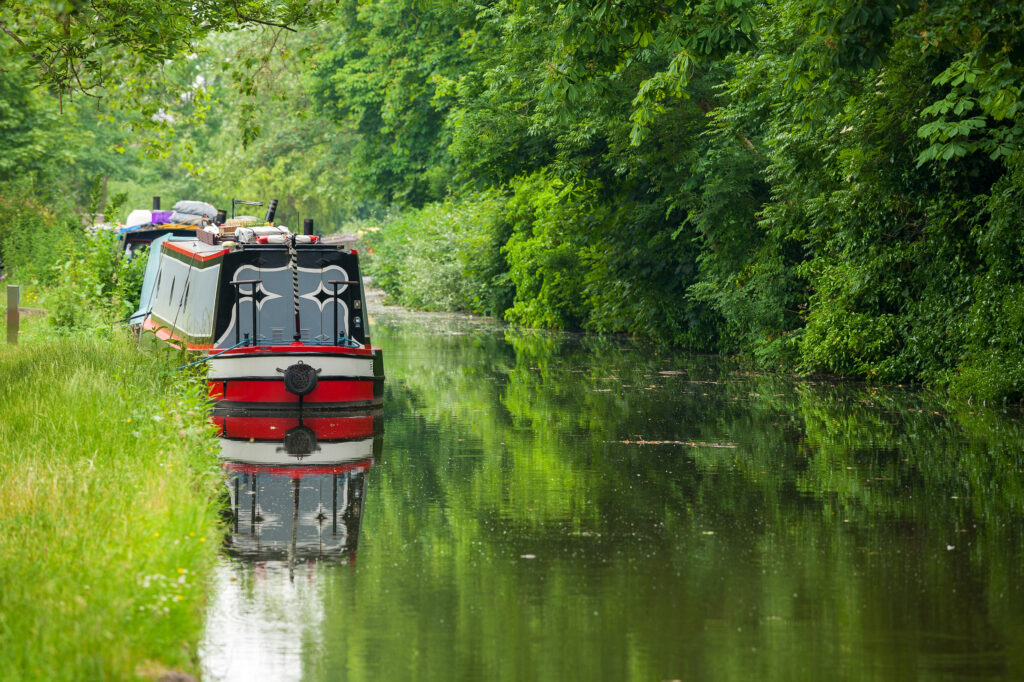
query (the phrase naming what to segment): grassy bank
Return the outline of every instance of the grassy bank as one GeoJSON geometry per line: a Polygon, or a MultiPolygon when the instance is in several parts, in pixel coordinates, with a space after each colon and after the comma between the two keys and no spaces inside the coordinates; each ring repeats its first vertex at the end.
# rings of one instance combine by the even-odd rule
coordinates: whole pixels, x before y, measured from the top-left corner
{"type": "MultiPolygon", "coordinates": [[[[0,680],[130,679],[155,676],[167,668],[194,672],[206,591],[205,576],[216,557],[216,495],[220,486],[201,387],[173,372],[173,360],[139,352],[125,335],[110,333],[54,336],[34,332],[17,347],[0,346],[0,680]]],[[[41,323],[29,322],[31,332],[46,329],[41,323]]]]}

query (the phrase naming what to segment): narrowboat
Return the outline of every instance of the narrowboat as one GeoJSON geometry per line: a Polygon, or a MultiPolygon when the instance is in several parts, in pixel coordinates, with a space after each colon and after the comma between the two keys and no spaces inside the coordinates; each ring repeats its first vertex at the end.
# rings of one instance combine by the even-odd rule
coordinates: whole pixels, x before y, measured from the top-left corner
{"type": "Polygon", "coordinates": [[[223,408],[286,408],[298,406],[307,410],[374,407],[381,405],[384,376],[381,350],[372,346],[366,319],[365,297],[357,252],[341,244],[325,244],[313,233],[311,220],[306,221],[304,234],[295,234],[286,227],[272,225],[273,207],[264,226],[209,225],[197,230],[194,236],[161,235],[150,249],[139,308],[130,320],[141,336],[201,354],[206,364],[210,398],[223,408]]]}

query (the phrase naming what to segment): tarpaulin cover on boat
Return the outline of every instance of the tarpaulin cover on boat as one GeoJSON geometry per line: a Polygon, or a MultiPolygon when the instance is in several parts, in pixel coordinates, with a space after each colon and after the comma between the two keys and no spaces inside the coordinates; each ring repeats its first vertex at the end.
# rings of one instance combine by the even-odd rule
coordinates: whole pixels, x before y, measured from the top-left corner
{"type": "Polygon", "coordinates": [[[173,207],[174,211],[169,222],[183,224],[200,224],[206,221],[211,221],[217,217],[217,209],[207,202],[182,200],[177,202],[173,207]]]}

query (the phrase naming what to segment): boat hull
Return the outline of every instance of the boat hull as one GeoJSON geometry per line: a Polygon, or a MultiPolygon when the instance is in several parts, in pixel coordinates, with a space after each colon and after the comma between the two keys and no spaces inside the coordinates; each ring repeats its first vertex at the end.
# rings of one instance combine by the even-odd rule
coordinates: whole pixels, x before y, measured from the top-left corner
{"type": "Polygon", "coordinates": [[[237,409],[257,406],[261,408],[292,407],[300,405],[305,409],[335,410],[340,409],[374,407],[382,404],[384,375],[381,351],[375,348],[349,348],[341,346],[313,346],[302,344],[292,344],[287,346],[245,347],[211,355],[208,361],[209,397],[222,408],[237,409]],[[312,388],[305,384],[306,392],[296,392],[285,378],[296,366],[305,366],[307,375],[315,375],[312,388]]]}

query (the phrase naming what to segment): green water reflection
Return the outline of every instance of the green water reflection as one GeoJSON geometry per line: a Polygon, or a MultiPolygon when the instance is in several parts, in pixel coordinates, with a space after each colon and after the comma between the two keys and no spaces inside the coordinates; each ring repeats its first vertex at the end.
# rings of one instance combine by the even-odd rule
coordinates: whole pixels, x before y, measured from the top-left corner
{"type": "MultiPolygon", "coordinates": [[[[378,313],[373,341],[387,350],[384,449],[368,472],[357,562],[320,564],[300,609],[316,622],[283,648],[292,659],[280,676],[314,680],[485,680],[1024,679],[1024,620],[1022,578],[1024,430],[1020,419],[992,414],[946,413],[909,390],[843,386],[747,373],[713,358],[659,356],[654,350],[605,339],[511,332],[460,317],[378,313]]],[[[225,569],[249,583],[256,567],[241,562],[225,569]]]]}

